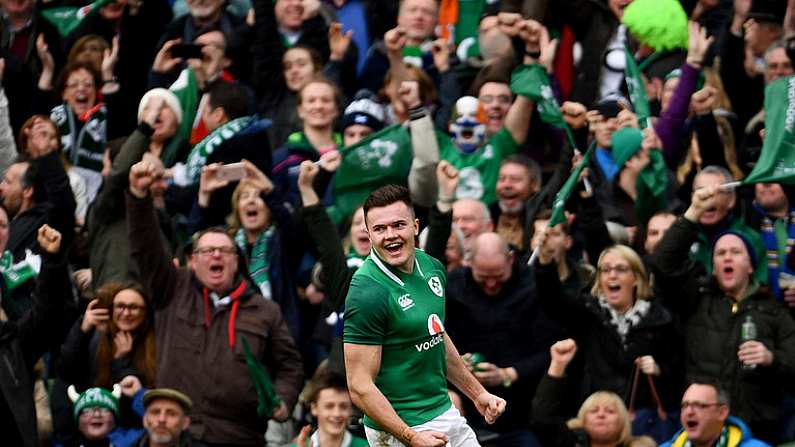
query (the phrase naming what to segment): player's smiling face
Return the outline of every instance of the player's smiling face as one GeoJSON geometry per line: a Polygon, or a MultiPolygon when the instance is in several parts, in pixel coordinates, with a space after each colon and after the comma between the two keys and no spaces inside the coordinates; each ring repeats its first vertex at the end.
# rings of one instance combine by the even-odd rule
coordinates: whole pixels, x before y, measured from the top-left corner
{"type": "Polygon", "coordinates": [[[404,272],[410,272],[414,261],[415,249],[415,237],[418,233],[418,222],[415,218],[412,210],[403,202],[396,202],[383,207],[369,208],[366,218],[369,235],[373,249],[381,260],[391,266],[395,267],[404,272]]]}

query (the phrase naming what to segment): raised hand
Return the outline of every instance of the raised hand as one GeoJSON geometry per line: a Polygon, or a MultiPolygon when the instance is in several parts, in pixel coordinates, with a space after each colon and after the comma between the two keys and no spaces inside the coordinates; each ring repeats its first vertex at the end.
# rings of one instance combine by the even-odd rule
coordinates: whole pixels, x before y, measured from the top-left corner
{"type": "Polygon", "coordinates": [[[319,172],[319,166],[308,160],[304,160],[299,166],[298,186],[312,188],[313,181],[319,172]]]}
{"type": "Polygon", "coordinates": [[[697,22],[691,21],[688,22],[689,34],[689,40],[688,51],[686,61],[688,64],[696,68],[701,68],[703,64],[704,58],[707,51],[713,41],[713,37],[707,37],[707,28],[699,26],[697,22]]]}
{"type": "Polygon", "coordinates": [[[438,200],[443,202],[450,203],[454,200],[455,194],[459,181],[459,171],[451,164],[447,160],[442,160],[437,164],[436,173],[439,191],[438,192],[438,200]]]}
{"type": "Polygon", "coordinates": [[[450,48],[448,42],[442,38],[438,38],[433,43],[431,49],[434,65],[441,74],[449,70],[449,62],[450,48]]]}
{"type": "Polygon", "coordinates": [[[685,212],[684,217],[692,222],[697,222],[705,211],[715,206],[715,205],[719,191],[718,185],[714,185],[694,190],[691,199],[691,205],[685,212]]]}
{"type": "Polygon", "coordinates": [[[337,61],[341,61],[344,57],[350,45],[352,39],[353,29],[343,33],[342,30],[342,24],[337,22],[332,22],[329,27],[328,36],[330,52],[330,60],[337,61]]]}
{"type": "Polygon", "coordinates": [[[36,39],[36,49],[38,57],[42,64],[41,74],[39,78],[38,87],[43,90],[51,90],[55,67],[54,58],[49,50],[43,34],[39,34],[36,39]]]}
{"type": "Polygon", "coordinates": [[[338,151],[335,150],[327,152],[321,156],[318,163],[320,167],[326,171],[331,172],[335,172],[340,165],[342,160],[342,154],[338,151]]]}
{"type": "Polygon", "coordinates": [[[422,105],[420,97],[419,84],[417,81],[402,81],[398,89],[398,94],[401,101],[407,109],[410,109],[418,107],[422,105]]]}
{"type": "Polygon", "coordinates": [[[94,298],[88,305],[83,317],[81,324],[81,331],[84,333],[88,333],[94,329],[104,331],[109,319],[109,313],[108,309],[99,307],[99,300],[94,298]]]}
{"type": "Polygon", "coordinates": [[[161,112],[165,105],[164,99],[160,97],[151,97],[147,102],[144,107],[143,115],[142,120],[147,123],[150,127],[154,126],[161,112]]]}
{"type": "Polygon", "coordinates": [[[578,129],[588,125],[587,108],[582,104],[577,102],[565,101],[560,108],[562,114],[565,122],[573,129],[578,129]]]}
{"type": "Polygon", "coordinates": [[[693,107],[693,111],[697,114],[709,114],[718,106],[718,92],[714,87],[707,85],[693,94],[691,97],[691,106],[693,107]]]}
{"type": "Polygon", "coordinates": [[[174,39],[166,42],[157,53],[152,66],[152,71],[158,73],[167,73],[183,62],[182,58],[174,57],[171,53],[171,49],[177,44],[181,43],[181,39],[174,39]]]}
{"type": "Polygon", "coordinates": [[[161,163],[156,162],[160,160],[153,160],[144,156],[144,159],[131,167],[129,174],[129,185],[130,193],[139,198],[147,197],[150,186],[156,181],[163,177],[164,170],[161,163]]]}
{"type": "Polygon", "coordinates": [[[112,47],[104,50],[101,65],[101,71],[103,80],[109,80],[113,78],[115,65],[118,61],[119,49],[119,36],[117,35],[112,38],[112,47]]]}
{"type": "Polygon", "coordinates": [[[142,387],[140,380],[136,376],[132,375],[128,375],[123,378],[119,383],[122,390],[122,394],[126,396],[131,398],[135,396],[142,387]]]}
{"type": "Polygon", "coordinates": [[[552,377],[559,378],[563,377],[566,369],[576,354],[577,346],[573,339],[566,339],[555,343],[550,348],[551,361],[548,371],[548,375],[552,377]]]}
{"type": "Polygon", "coordinates": [[[220,163],[212,163],[203,167],[201,171],[198,195],[198,205],[203,208],[209,207],[210,198],[213,192],[228,185],[229,184],[229,180],[219,178],[218,173],[223,165],[220,163]]]}
{"type": "Polygon", "coordinates": [[[243,163],[246,173],[246,177],[242,180],[252,185],[267,195],[273,191],[274,187],[273,182],[259,169],[251,162],[243,158],[241,161],[243,163]]]}
{"type": "Polygon", "coordinates": [[[38,229],[37,240],[40,247],[46,252],[53,255],[59,251],[61,243],[61,233],[48,225],[44,224],[38,229]]]}
{"type": "Polygon", "coordinates": [[[396,57],[402,59],[402,52],[407,42],[407,34],[405,29],[399,26],[398,26],[387,31],[384,36],[384,42],[390,57],[396,57]]]}

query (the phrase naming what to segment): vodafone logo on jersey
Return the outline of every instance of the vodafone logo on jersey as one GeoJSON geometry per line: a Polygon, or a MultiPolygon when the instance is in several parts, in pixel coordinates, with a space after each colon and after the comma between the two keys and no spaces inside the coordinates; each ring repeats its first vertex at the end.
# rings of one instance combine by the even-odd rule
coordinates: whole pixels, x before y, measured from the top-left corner
{"type": "Polygon", "coordinates": [[[427,351],[444,342],[444,327],[440,317],[436,314],[430,314],[427,322],[429,334],[432,336],[429,340],[424,342],[415,344],[415,349],[419,352],[427,351]]]}
{"type": "Polygon", "coordinates": [[[444,332],[444,328],[443,324],[441,320],[437,314],[430,314],[427,322],[429,334],[432,336],[435,335],[440,334],[444,332]]]}

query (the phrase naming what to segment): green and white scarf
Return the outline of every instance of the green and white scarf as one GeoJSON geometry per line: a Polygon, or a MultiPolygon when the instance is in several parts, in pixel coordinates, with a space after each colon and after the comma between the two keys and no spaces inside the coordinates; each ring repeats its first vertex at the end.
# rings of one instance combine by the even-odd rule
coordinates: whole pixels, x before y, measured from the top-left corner
{"type": "MultiPolygon", "coordinates": [[[[268,251],[270,239],[274,233],[274,226],[272,225],[265,231],[260,233],[253,245],[251,255],[249,260],[249,269],[250,275],[260,290],[263,297],[269,300],[272,300],[272,291],[268,269],[269,269],[268,251]]],[[[241,228],[235,233],[235,242],[242,250],[246,251],[247,242],[245,230],[241,228]]]]}
{"type": "Polygon", "coordinates": [[[188,157],[186,167],[186,184],[190,185],[199,183],[202,168],[206,163],[208,157],[219,147],[225,142],[233,137],[239,132],[249,126],[254,120],[254,116],[248,116],[235,119],[227,123],[216,129],[206,137],[195,145],[188,157]]]}
{"type": "Polygon", "coordinates": [[[41,259],[39,255],[35,255],[27,248],[25,259],[15,263],[13,261],[13,256],[11,252],[6,250],[0,258],[0,269],[8,291],[12,291],[29,280],[37,277],[41,266],[41,259]]]}

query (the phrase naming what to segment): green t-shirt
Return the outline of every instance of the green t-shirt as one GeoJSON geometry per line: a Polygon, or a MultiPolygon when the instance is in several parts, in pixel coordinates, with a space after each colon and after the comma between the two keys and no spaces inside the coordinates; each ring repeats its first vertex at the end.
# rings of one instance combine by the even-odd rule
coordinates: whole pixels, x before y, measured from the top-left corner
{"type": "MultiPolygon", "coordinates": [[[[344,328],[344,342],[365,345],[381,345],[382,349],[380,369],[375,379],[375,384],[402,420],[410,426],[425,423],[446,411],[451,405],[447,392],[446,366],[444,336],[446,274],[442,263],[418,249],[414,269],[409,275],[383,263],[373,252],[353,276],[347,297],[344,328]]],[[[365,415],[364,424],[375,429],[381,429],[376,422],[365,415]]]]}
{"type": "Polygon", "coordinates": [[[440,158],[449,162],[459,170],[459,184],[456,194],[456,198],[471,198],[480,200],[489,205],[496,201],[496,182],[498,178],[500,165],[503,159],[518,151],[518,144],[507,129],[503,127],[482,146],[472,153],[466,154],[457,149],[451,139],[440,140],[440,158]]]}

